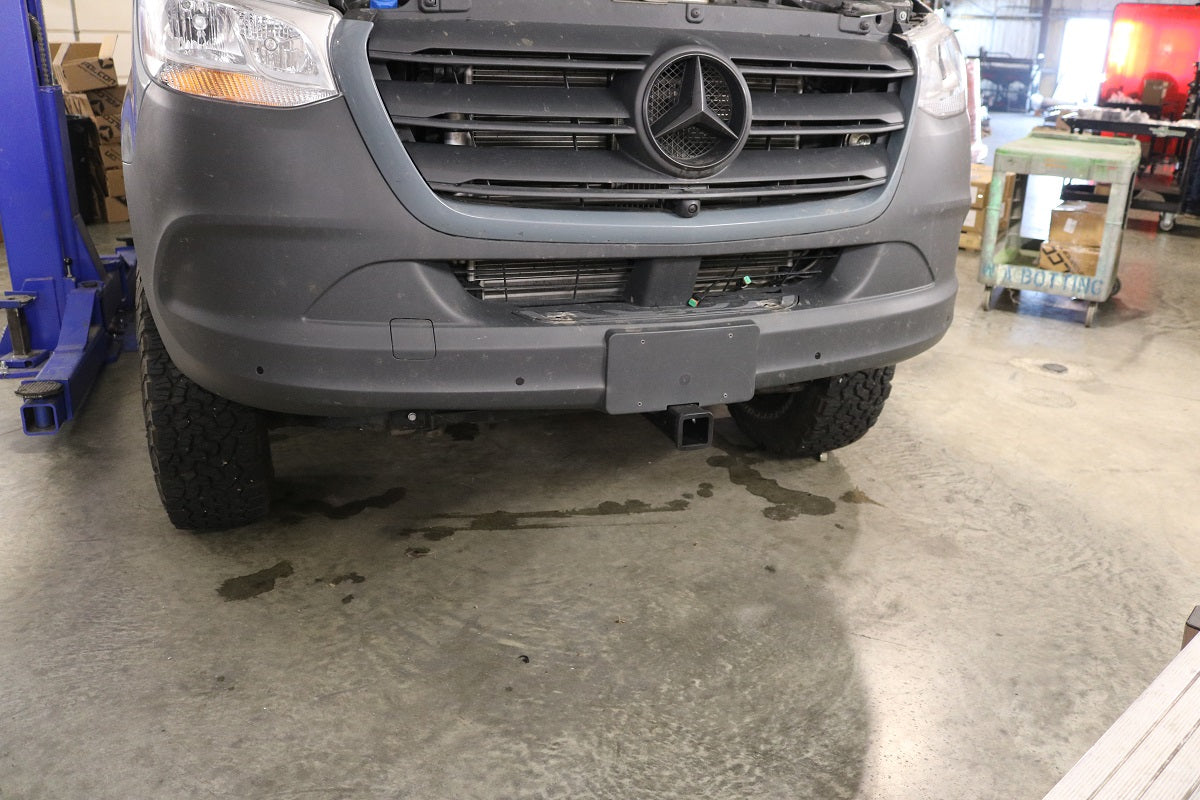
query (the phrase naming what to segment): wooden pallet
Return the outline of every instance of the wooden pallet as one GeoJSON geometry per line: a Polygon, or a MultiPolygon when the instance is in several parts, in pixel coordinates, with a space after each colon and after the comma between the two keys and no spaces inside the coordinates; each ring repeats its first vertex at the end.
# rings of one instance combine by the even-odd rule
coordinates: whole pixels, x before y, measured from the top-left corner
{"type": "MultiPolygon", "coordinates": [[[[960,233],[960,237],[957,249],[977,252],[981,250],[982,236],[982,230],[973,230],[963,229],[960,233]]],[[[1007,234],[1007,226],[999,232],[998,237],[1002,239],[1007,234]]]]}

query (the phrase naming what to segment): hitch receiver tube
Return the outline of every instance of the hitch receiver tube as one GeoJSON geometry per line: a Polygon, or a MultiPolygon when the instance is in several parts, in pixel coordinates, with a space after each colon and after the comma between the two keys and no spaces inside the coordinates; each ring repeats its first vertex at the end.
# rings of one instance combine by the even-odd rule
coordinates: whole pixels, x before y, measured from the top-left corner
{"type": "Polygon", "coordinates": [[[713,435],[713,422],[712,413],[696,404],[669,406],[665,411],[644,415],[658,427],[674,442],[678,450],[698,450],[711,446],[713,435]]]}

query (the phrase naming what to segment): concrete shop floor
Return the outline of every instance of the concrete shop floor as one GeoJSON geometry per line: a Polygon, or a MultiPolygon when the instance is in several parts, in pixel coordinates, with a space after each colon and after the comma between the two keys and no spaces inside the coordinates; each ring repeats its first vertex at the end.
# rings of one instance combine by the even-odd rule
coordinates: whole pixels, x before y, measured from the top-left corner
{"type": "Polygon", "coordinates": [[[11,390],[0,396],[0,798],[898,798],[1040,798],[1176,654],[1185,617],[1200,600],[1200,528],[1195,509],[1200,468],[1200,265],[1196,221],[1159,235],[1152,217],[1134,215],[1120,268],[1125,288],[1085,330],[1080,306],[1030,295],[985,314],[975,254],[960,253],[957,320],[939,346],[898,368],[893,395],[876,429],[826,462],[777,460],[749,449],[725,419],[715,449],[680,454],[643,419],[581,415],[404,436],[291,429],[273,435],[280,496],[271,521],[240,531],[198,537],[173,531],[161,511],[146,460],[134,354],[106,368],[83,414],[57,437],[23,437],[11,390]]]}

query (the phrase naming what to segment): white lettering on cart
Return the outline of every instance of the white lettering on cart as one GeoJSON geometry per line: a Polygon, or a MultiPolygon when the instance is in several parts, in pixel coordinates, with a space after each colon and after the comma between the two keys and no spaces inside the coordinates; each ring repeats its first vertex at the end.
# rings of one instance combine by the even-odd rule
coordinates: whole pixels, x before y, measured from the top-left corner
{"type": "Polygon", "coordinates": [[[1055,292],[1084,296],[1099,296],[1105,291],[1105,280],[1096,277],[1071,273],[1063,273],[1027,267],[1016,267],[1005,265],[999,285],[1020,289],[1025,287],[1055,292]]]}

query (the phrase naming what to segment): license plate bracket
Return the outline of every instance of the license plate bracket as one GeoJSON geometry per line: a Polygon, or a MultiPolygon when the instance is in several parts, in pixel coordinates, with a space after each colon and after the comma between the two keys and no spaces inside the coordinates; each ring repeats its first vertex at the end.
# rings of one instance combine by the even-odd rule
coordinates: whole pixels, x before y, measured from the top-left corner
{"type": "Polygon", "coordinates": [[[660,411],[669,406],[695,403],[702,406],[749,400],[754,394],[757,360],[758,326],[747,320],[699,328],[651,331],[612,331],[607,338],[606,389],[605,409],[610,414],[660,411]]]}

